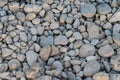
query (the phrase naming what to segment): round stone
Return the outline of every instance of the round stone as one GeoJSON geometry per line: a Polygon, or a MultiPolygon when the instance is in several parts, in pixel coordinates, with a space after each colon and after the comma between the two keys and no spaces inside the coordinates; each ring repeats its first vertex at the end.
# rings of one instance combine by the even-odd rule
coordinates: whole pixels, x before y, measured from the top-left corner
{"type": "Polygon", "coordinates": [[[109,80],[109,75],[107,73],[103,72],[99,72],[95,74],[94,73],[93,80],[109,80]]]}

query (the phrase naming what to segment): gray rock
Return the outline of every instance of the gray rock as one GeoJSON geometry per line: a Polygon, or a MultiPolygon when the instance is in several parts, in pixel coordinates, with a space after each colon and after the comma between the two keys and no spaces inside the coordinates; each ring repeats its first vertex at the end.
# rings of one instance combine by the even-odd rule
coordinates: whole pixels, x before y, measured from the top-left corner
{"type": "Polygon", "coordinates": [[[68,80],[77,80],[75,76],[72,72],[67,72],[67,76],[68,80]]]}
{"type": "Polygon", "coordinates": [[[93,80],[109,80],[109,75],[107,73],[103,72],[97,72],[99,73],[95,73],[93,77],[93,80]]]}
{"type": "Polygon", "coordinates": [[[16,59],[11,59],[8,63],[8,64],[10,70],[15,70],[21,67],[21,66],[20,62],[16,59]]]}
{"type": "Polygon", "coordinates": [[[100,39],[104,37],[104,33],[103,33],[102,29],[93,23],[92,22],[88,22],[87,25],[87,29],[90,41],[92,39],[100,39]]]}
{"type": "Polygon", "coordinates": [[[120,80],[120,74],[110,74],[110,80],[120,80]]]}
{"type": "Polygon", "coordinates": [[[20,39],[25,42],[27,42],[27,36],[25,32],[20,32],[19,35],[20,35],[20,39]]]}
{"type": "Polygon", "coordinates": [[[38,54],[31,50],[32,51],[27,51],[26,54],[27,61],[30,66],[33,66],[34,62],[35,64],[38,57],[38,54]]]}
{"type": "Polygon", "coordinates": [[[61,14],[60,18],[60,22],[63,23],[65,22],[67,18],[67,14],[61,14]]]}
{"type": "Polygon", "coordinates": [[[95,47],[93,45],[89,44],[84,44],[80,47],[79,56],[82,57],[86,57],[94,55],[95,51],[95,47]]]}
{"type": "Polygon", "coordinates": [[[53,0],[42,0],[44,3],[51,4],[55,1],[53,0]]]}
{"type": "Polygon", "coordinates": [[[60,35],[56,37],[55,38],[54,44],[57,45],[64,45],[68,44],[68,40],[66,36],[60,35]]]}
{"type": "Polygon", "coordinates": [[[17,12],[16,17],[18,19],[23,22],[25,21],[25,14],[22,12],[17,12]]]}
{"type": "Polygon", "coordinates": [[[96,12],[96,9],[94,5],[93,4],[85,3],[81,5],[81,14],[87,18],[90,18],[94,16],[96,12]]]}
{"type": "Polygon", "coordinates": [[[120,65],[119,67],[120,61],[119,63],[120,59],[120,55],[114,55],[116,56],[112,56],[110,60],[110,65],[112,66],[110,66],[113,70],[118,71],[120,71],[120,65]]]}
{"type": "Polygon", "coordinates": [[[44,31],[44,27],[40,26],[38,26],[37,29],[39,35],[42,35],[44,31]]]}
{"type": "Polygon", "coordinates": [[[8,66],[5,62],[4,64],[0,64],[0,73],[6,72],[8,68],[8,66]]]}
{"type": "Polygon", "coordinates": [[[73,35],[73,37],[77,40],[82,40],[82,35],[78,32],[74,32],[73,35]]]}
{"type": "Polygon", "coordinates": [[[80,23],[79,19],[76,19],[73,24],[73,27],[76,28],[80,25],[80,23]]]}
{"type": "Polygon", "coordinates": [[[63,70],[63,64],[59,61],[55,61],[54,63],[53,61],[52,68],[59,70],[63,70]]]}
{"type": "Polygon", "coordinates": [[[81,63],[81,61],[79,60],[70,60],[70,63],[73,65],[80,65],[81,63]]]}
{"type": "Polygon", "coordinates": [[[32,20],[32,23],[36,25],[40,23],[40,19],[38,18],[36,18],[32,20]]]}
{"type": "Polygon", "coordinates": [[[0,7],[2,7],[7,4],[8,0],[0,0],[0,7]]]}
{"type": "Polygon", "coordinates": [[[31,33],[34,35],[38,34],[37,33],[37,29],[35,28],[31,28],[31,33]]]}
{"type": "Polygon", "coordinates": [[[120,24],[115,24],[113,28],[113,39],[115,43],[119,46],[120,46],[120,33],[119,32],[120,28],[120,24]]]}
{"type": "Polygon", "coordinates": [[[41,39],[40,44],[43,48],[44,47],[48,45],[52,45],[53,43],[53,36],[47,36],[49,37],[45,37],[41,39]]]}
{"type": "Polygon", "coordinates": [[[53,45],[51,46],[52,50],[50,56],[54,56],[59,54],[59,49],[55,46],[53,45]]]}
{"type": "Polygon", "coordinates": [[[56,22],[54,22],[50,24],[50,27],[52,30],[57,29],[59,28],[59,24],[56,22]]]}
{"type": "Polygon", "coordinates": [[[45,76],[41,76],[38,80],[52,80],[52,77],[47,75],[43,75],[45,76]]]}
{"type": "Polygon", "coordinates": [[[110,57],[115,54],[113,48],[108,44],[102,47],[98,50],[98,54],[103,57],[110,57]]]}
{"type": "Polygon", "coordinates": [[[98,5],[97,8],[97,12],[100,14],[107,14],[111,12],[111,8],[108,4],[104,3],[102,3],[98,5]]]}
{"type": "Polygon", "coordinates": [[[83,73],[84,71],[84,76],[93,76],[93,74],[97,73],[100,69],[100,65],[97,61],[93,60],[92,60],[88,62],[87,63],[84,68],[83,73]],[[93,65],[94,64],[96,65],[93,65]]]}
{"type": "Polygon", "coordinates": [[[33,20],[36,16],[36,14],[34,13],[28,13],[26,16],[26,20],[33,20]]]}
{"type": "Polygon", "coordinates": [[[43,47],[40,52],[39,54],[41,58],[45,61],[47,61],[50,55],[51,51],[51,47],[49,46],[45,46],[47,47],[43,47]]]}
{"type": "Polygon", "coordinates": [[[1,49],[2,53],[2,57],[4,58],[9,56],[12,55],[13,51],[13,50],[7,48],[3,48],[1,49]]]}

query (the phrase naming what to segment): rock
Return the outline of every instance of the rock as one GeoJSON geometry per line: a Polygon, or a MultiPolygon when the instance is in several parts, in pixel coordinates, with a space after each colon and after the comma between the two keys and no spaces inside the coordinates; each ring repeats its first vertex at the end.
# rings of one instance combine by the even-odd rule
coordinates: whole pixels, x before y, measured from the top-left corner
{"type": "Polygon", "coordinates": [[[5,62],[4,64],[0,64],[0,73],[6,72],[8,68],[8,66],[5,62]]]}
{"type": "Polygon", "coordinates": [[[61,14],[60,18],[60,22],[63,23],[65,22],[67,18],[67,14],[61,14]]]}
{"type": "Polygon", "coordinates": [[[23,22],[25,21],[25,14],[22,12],[17,12],[16,17],[18,19],[23,22]]]}
{"type": "Polygon", "coordinates": [[[44,27],[40,26],[38,26],[37,29],[38,34],[41,35],[42,35],[44,31],[44,27]]]}
{"type": "Polygon", "coordinates": [[[115,43],[119,46],[120,46],[120,32],[119,34],[120,28],[120,24],[115,24],[113,27],[113,39],[115,43]]]}
{"type": "Polygon", "coordinates": [[[28,13],[26,16],[26,20],[33,20],[36,16],[36,14],[34,13],[28,13]]]}
{"type": "Polygon", "coordinates": [[[32,80],[36,79],[37,74],[34,70],[30,69],[26,70],[25,72],[27,79],[32,79],[32,80]]]}
{"type": "Polygon", "coordinates": [[[56,22],[54,22],[50,24],[50,27],[52,30],[57,29],[59,28],[59,24],[56,22]]]}
{"type": "Polygon", "coordinates": [[[63,64],[59,61],[55,61],[54,63],[53,61],[52,67],[53,69],[62,70],[63,70],[63,64]]]}
{"type": "Polygon", "coordinates": [[[42,48],[39,55],[40,55],[40,56],[44,61],[48,60],[49,57],[51,52],[51,47],[50,46],[46,46],[42,48]]]}
{"type": "Polygon", "coordinates": [[[71,72],[67,72],[67,74],[68,80],[77,80],[75,75],[71,72]]]}
{"type": "Polygon", "coordinates": [[[110,74],[110,80],[119,80],[120,78],[120,74],[110,74]]]}
{"type": "Polygon", "coordinates": [[[79,56],[82,57],[86,57],[94,55],[95,51],[95,47],[93,45],[89,44],[84,44],[80,47],[79,56]]]}
{"type": "Polygon", "coordinates": [[[43,47],[50,45],[54,44],[53,43],[53,38],[54,40],[53,36],[49,36],[47,37],[41,38],[40,45],[43,47]]]}
{"type": "Polygon", "coordinates": [[[73,35],[73,37],[77,40],[82,40],[82,35],[78,32],[74,32],[73,35]]]}
{"type": "Polygon", "coordinates": [[[30,66],[32,66],[35,62],[36,64],[37,57],[38,59],[38,54],[31,50],[32,51],[27,51],[26,54],[27,61],[30,66]]]}
{"type": "Polygon", "coordinates": [[[23,62],[25,59],[25,55],[21,54],[19,54],[18,53],[17,58],[20,62],[23,62]]]}
{"type": "Polygon", "coordinates": [[[94,16],[96,12],[96,9],[94,5],[93,4],[85,3],[81,5],[81,13],[84,17],[89,18],[90,18],[94,16]]]}
{"type": "Polygon", "coordinates": [[[31,33],[34,35],[38,34],[37,33],[37,29],[35,28],[31,28],[31,33]]]}
{"type": "Polygon", "coordinates": [[[120,8],[118,11],[113,14],[109,20],[109,22],[113,23],[114,22],[120,21],[120,17],[119,19],[120,15],[120,8]]]}
{"type": "Polygon", "coordinates": [[[66,23],[69,24],[73,23],[73,17],[69,16],[66,18],[66,23]]]}
{"type": "Polygon", "coordinates": [[[64,45],[68,44],[68,40],[66,36],[60,35],[56,37],[55,38],[54,44],[57,45],[64,45]]]}
{"type": "Polygon", "coordinates": [[[109,75],[107,73],[103,72],[99,72],[95,74],[94,73],[93,80],[109,80],[109,75]]]}
{"type": "Polygon", "coordinates": [[[70,63],[73,65],[80,65],[81,63],[81,61],[79,60],[70,60],[70,63]]]}
{"type": "Polygon", "coordinates": [[[120,59],[120,55],[114,55],[116,56],[112,56],[110,60],[110,66],[113,70],[118,71],[120,71],[120,65],[119,67],[120,61],[119,63],[120,59]]]}
{"type": "Polygon", "coordinates": [[[0,0],[0,7],[2,7],[7,4],[8,0],[0,0]]]}
{"type": "Polygon", "coordinates": [[[12,3],[8,3],[10,4],[8,5],[10,10],[14,12],[19,10],[19,3],[15,2],[10,2],[12,3]]]}
{"type": "Polygon", "coordinates": [[[86,60],[89,61],[93,60],[97,60],[97,57],[95,56],[90,56],[86,57],[86,60]]]}
{"type": "Polygon", "coordinates": [[[51,55],[49,56],[54,56],[58,54],[59,54],[59,50],[56,46],[52,45],[51,48],[52,48],[51,55]]]}
{"type": "Polygon", "coordinates": [[[38,18],[36,18],[32,20],[32,23],[36,25],[40,23],[40,19],[38,18]]]}
{"type": "Polygon", "coordinates": [[[44,3],[51,4],[55,1],[53,0],[43,0],[44,3]]]}
{"type": "Polygon", "coordinates": [[[90,41],[92,39],[100,39],[104,37],[104,33],[103,33],[102,29],[93,23],[92,22],[88,22],[87,25],[87,29],[90,41]]]}
{"type": "Polygon", "coordinates": [[[6,77],[10,76],[10,72],[2,72],[4,73],[0,73],[0,78],[3,78],[0,80],[5,79],[6,79],[6,77]]]}
{"type": "Polygon", "coordinates": [[[87,63],[84,68],[83,73],[84,71],[84,76],[91,76],[96,73],[100,70],[100,65],[97,61],[93,60],[92,60],[88,62],[87,63]],[[94,64],[96,65],[93,65],[94,64]]]}
{"type": "Polygon", "coordinates": [[[11,59],[8,63],[9,68],[10,70],[14,70],[18,69],[21,65],[19,61],[16,59],[11,59]]]}
{"type": "Polygon", "coordinates": [[[13,51],[13,50],[7,48],[3,48],[1,49],[2,53],[2,57],[4,58],[9,56],[12,55],[13,51]]]}
{"type": "Polygon", "coordinates": [[[20,35],[20,39],[25,42],[27,42],[27,36],[25,32],[20,32],[19,35],[20,35]]]}
{"type": "Polygon", "coordinates": [[[108,4],[104,3],[102,3],[97,6],[97,11],[98,13],[103,15],[106,14],[110,13],[111,12],[111,8],[108,4]]]}
{"type": "Polygon", "coordinates": [[[42,76],[37,80],[52,80],[52,77],[47,75],[44,75],[42,76]]]}
{"type": "Polygon", "coordinates": [[[73,27],[76,28],[80,25],[80,23],[79,19],[76,19],[73,24],[73,27]]]}
{"type": "Polygon", "coordinates": [[[102,47],[98,50],[98,54],[103,57],[111,57],[114,53],[115,55],[113,48],[108,44],[102,47]]]}

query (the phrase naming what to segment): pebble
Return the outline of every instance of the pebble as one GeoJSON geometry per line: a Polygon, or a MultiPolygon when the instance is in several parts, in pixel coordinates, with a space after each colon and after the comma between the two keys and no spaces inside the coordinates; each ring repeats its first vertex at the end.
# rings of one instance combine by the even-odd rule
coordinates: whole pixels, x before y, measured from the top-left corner
{"type": "Polygon", "coordinates": [[[20,32],[19,35],[20,35],[20,39],[25,42],[27,42],[27,36],[25,32],[20,32]]]}
{"type": "Polygon", "coordinates": [[[37,57],[38,59],[38,54],[33,51],[27,51],[26,54],[27,61],[30,66],[32,66],[35,62],[36,64],[37,57]]]}
{"type": "Polygon", "coordinates": [[[51,48],[48,44],[48,46],[43,47],[40,52],[39,54],[41,58],[45,61],[48,60],[49,57],[51,52],[51,48]]]}
{"type": "Polygon", "coordinates": [[[84,17],[89,18],[93,17],[95,15],[96,11],[96,9],[94,5],[89,3],[83,3],[81,6],[81,13],[84,17]]]}
{"type": "Polygon", "coordinates": [[[82,35],[78,32],[74,32],[73,35],[73,37],[77,40],[82,40],[82,35]]]}
{"type": "Polygon", "coordinates": [[[97,8],[97,12],[101,15],[107,14],[111,12],[111,8],[108,4],[104,3],[102,3],[98,5],[97,8]]]}
{"type": "Polygon", "coordinates": [[[58,70],[63,70],[63,66],[61,62],[59,61],[55,61],[54,63],[53,61],[52,67],[58,70]]]}
{"type": "Polygon", "coordinates": [[[44,75],[42,76],[37,80],[52,80],[52,77],[47,75],[44,75]]]}
{"type": "Polygon", "coordinates": [[[110,74],[110,80],[119,80],[120,79],[120,75],[118,74],[110,74]]]}
{"type": "Polygon", "coordinates": [[[120,61],[119,63],[120,57],[119,59],[120,55],[114,55],[116,56],[112,56],[110,60],[110,64],[112,69],[116,71],[120,71],[120,65],[119,67],[120,61]]]}
{"type": "Polygon", "coordinates": [[[68,80],[76,80],[76,78],[74,74],[74,73],[71,72],[67,72],[67,74],[68,80]]]}
{"type": "Polygon", "coordinates": [[[23,12],[19,12],[16,14],[16,18],[21,21],[24,22],[25,20],[25,14],[23,12]]]}
{"type": "Polygon", "coordinates": [[[110,80],[109,77],[109,75],[107,73],[103,72],[99,72],[95,74],[94,73],[93,80],[110,80]]]}
{"type": "Polygon", "coordinates": [[[21,66],[20,62],[16,59],[11,59],[8,63],[9,69],[11,70],[15,70],[19,68],[20,66],[21,68],[21,66]]]}
{"type": "Polygon", "coordinates": [[[11,2],[13,3],[9,3],[9,9],[14,12],[18,11],[19,9],[19,3],[15,2],[11,2]]]}
{"type": "Polygon", "coordinates": [[[54,44],[57,45],[67,45],[68,43],[68,38],[67,40],[66,36],[60,35],[56,37],[55,36],[54,44]]]}
{"type": "Polygon", "coordinates": [[[54,56],[59,54],[59,49],[55,46],[53,45],[51,46],[52,50],[50,56],[54,56]]]}
{"type": "Polygon", "coordinates": [[[57,29],[59,28],[59,24],[56,22],[54,22],[50,24],[50,27],[52,30],[57,29]]]}
{"type": "Polygon", "coordinates": [[[98,54],[103,57],[110,57],[115,54],[113,48],[108,44],[106,45],[105,45],[98,50],[98,54]]]}
{"type": "Polygon", "coordinates": [[[13,52],[14,51],[8,48],[2,48],[1,52],[2,50],[2,57],[4,58],[9,56],[12,55],[13,52]]]}
{"type": "Polygon", "coordinates": [[[2,7],[7,4],[8,1],[6,0],[2,1],[2,0],[0,2],[0,7],[2,7]]]}
{"type": "Polygon", "coordinates": [[[100,65],[97,61],[93,60],[92,60],[88,62],[87,63],[84,68],[83,73],[84,71],[84,76],[91,76],[96,73],[100,70],[100,65]],[[94,64],[96,65],[93,65],[94,64]]]}
{"type": "Polygon", "coordinates": [[[36,14],[34,13],[28,13],[26,16],[26,20],[33,20],[36,16],[36,14]]]}
{"type": "Polygon", "coordinates": [[[95,51],[95,47],[93,45],[89,44],[84,44],[80,47],[79,56],[82,57],[86,57],[94,55],[95,51]]]}

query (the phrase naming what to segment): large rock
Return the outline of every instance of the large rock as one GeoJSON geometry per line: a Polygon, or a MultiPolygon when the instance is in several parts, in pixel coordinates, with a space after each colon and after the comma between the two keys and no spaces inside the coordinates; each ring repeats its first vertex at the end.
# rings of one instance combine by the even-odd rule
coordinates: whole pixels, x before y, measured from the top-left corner
{"type": "Polygon", "coordinates": [[[49,57],[51,52],[51,47],[49,46],[45,46],[47,47],[43,47],[40,52],[40,54],[39,54],[41,58],[45,61],[48,60],[49,57]]]}
{"type": "Polygon", "coordinates": [[[88,62],[87,63],[85,66],[83,72],[85,77],[86,76],[92,76],[100,70],[100,65],[97,61],[93,60],[92,60],[88,62]]]}
{"type": "Polygon", "coordinates": [[[30,66],[32,66],[35,62],[36,64],[37,57],[38,59],[38,54],[31,50],[32,51],[27,51],[26,54],[27,61],[30,66]]]}
{"type": "Polygon", "coordinates": [[[68,40],[66,36],[60,35],[56,37],[55,38],[54,44],[57,45],[64,45],[68,44],[68,40]]]}
{"type": "Polygon", "coordinates": [[[114,52],[113,48],[109,45],[108,44],[102,47],[98,50],[98,54],[103,57],[111,57],[114,53],[114,52]]]}
{"type": "Polygon", "coordinates": [[[100,39],[104,37],[104,33],[103,33],[102,29],[93,23],[92,22],[88,22],[87,25],[87,29],[90,41],[92,39],[100,39]]]}
{"type": "Polygon", "coordinates": [[[93,45],[89,44],[84,44],[80,47],[79,56],[82,57],[86,57],[94,55],[95,51],[95,47],[93,45]]]}
{"type": "Polygon", "coordinates": [[[115,43],[119,46],[120,46],[120,32],[119,34],[120,30],[120,24],[115,24],[113,27],[113,39],[115,43]]]}
{"type": "Polygon", "coordinates": [[[96,9],[94,5],[93,4],[85,3],[81,5],[81,14],[87,18],[90,18],[94,16],[96,12],[96,9]]]}
{"type": "Polygon", "coordinates": [[[93,80],[109,80],[109,75],[107,73],[103,72],[99,72],[97,73],[93,76],[93,80]]]}

